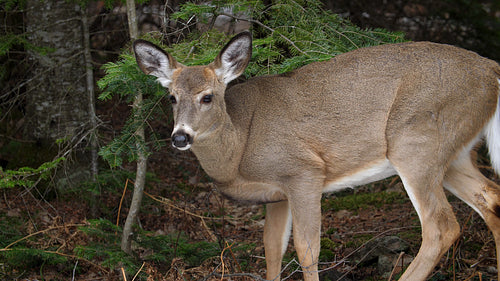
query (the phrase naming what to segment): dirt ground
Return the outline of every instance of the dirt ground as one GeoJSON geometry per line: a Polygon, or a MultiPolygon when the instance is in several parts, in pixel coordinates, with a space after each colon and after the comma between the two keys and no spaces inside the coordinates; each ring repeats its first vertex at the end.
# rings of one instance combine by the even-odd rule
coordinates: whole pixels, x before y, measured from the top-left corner
{"type": "MultiPolygon", "coordinates": [[[[263,206],[242,205],[223,199],[204,174],[192,154],[166,148],[150,157],[149,167],[157,179],[149,182],[140,216],[140,224],[143,229],[158,235],[181,232],[187,236],[188,242],[207,241],[218,245],[218,253],[194,266],[189,264],[182,258],[174,258],[169,264],[146,261],[140,270],[142,278],[149,280],[262,280],[265,275],[265,264],[262,237],[265,210],[263,206]],[[237,247],[248,247],[243,251],[237,247]]],[[[389,273],[378,272],[376,261],[360,262],[351,258],[373,239],[389,236],[398,236],[410,246],[402,257],[408,261],[417,253],[420,241],[420,227],[417,215],[403,191],[398,179],[394,178],[355,191],[326,195],[323,204],[322,243],[326,256],[321,260],[322,280],[388,280],[391,272],[395,278],[400,270],[397,266],[389,273]],[[388,191],[402,193],[397,202],[361,206],[357,208],[338,209],[334,204],[339,198],[388,191]]],[[[39,194],[40,190],[18,188],[1,191],[0,214],[1,219],[16,219],[23,222],[15,228],[26,237],[28,247],[40,249],[53,249],[67,258],[66,265],[34,265],[32,269],[25,268],[21,271],[11,268],[0,260],[0,276],[6,280],[124,280],[120,268],[108,268],[99,258],[83,259],[76,257],[75,247],[89,244],[89,236],[78,229],[78,225],[88,225],[91,218],[89,203],[75,194],[70,196],[56,193],[39,194]],[[79,269],[77,274],[63,269],[71,265],[79,269]]],[[[430,280],[496,280],[494,243],[492,236],[479,216],[459,200],[449,197],[462,226],[462,236],[441,260],[430,280]]],[[[121,202],[125,181],[121,190],[109,191],[101,195],[101,205],[111,210],[100,214],[113,222],[119,217],[118,224],[123,225],[131,196],[131,183],[121,202]]],[[[283,277],[287,280],[301,280],[291,241],[285,256],[283,277]]],[[[155,250],[136,248],[135,252],[139,263],[142,257],[155,250]]]]}

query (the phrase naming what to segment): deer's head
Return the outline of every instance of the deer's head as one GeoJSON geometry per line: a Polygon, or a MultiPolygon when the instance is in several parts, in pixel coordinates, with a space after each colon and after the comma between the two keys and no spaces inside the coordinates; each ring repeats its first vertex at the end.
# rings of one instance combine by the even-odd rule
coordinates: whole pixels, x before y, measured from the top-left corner
{"type": "Polygon", "coordinates": [[[194,142],[208,135],[219,127],[227,116],[224,99],[224,95],[227,84],[243,73],[251,58],[252,40],[250,32],[242,32],[234,37],[222,50],[211,64],[204,66],[185,66],[179,63],[170,55],[159,47],[147,41],[141,40],[134,41],[134,50],[139,67],[144,73],[155,76],[161,85],[169,89],[171,102],[173,106],[174,120],[174,129],[172,133],[172,145],[181,150],[188,150],[194,142]]]}

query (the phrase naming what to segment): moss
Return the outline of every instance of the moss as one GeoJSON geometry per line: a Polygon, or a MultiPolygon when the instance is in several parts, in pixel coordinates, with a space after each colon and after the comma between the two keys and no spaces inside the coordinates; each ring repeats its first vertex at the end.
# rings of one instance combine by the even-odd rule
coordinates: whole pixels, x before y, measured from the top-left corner
{"type": "Polygon", "coordinates": [[[325,249],[321,249],[320,252],[319,258],[320,262],[327,262],[335,260],[336,256],[334,252],[330,250],[325,249]]]}
{"type": "Polygon", "coordinates": [[[323,208],[326,210],[338,211],[341,210],[347,210],[356,211],[360,209],[367,209],[373,207],[379,208],[385,205],[396,204],[402,204],[408,200],[404,194],[396,192],[389,192],[381,191],[383,192],[362,193],[343,196],[337,197],[330,199],[326,199],[323,203],[323,208]]]}
{"type": "Polygon", "coordinates": [[[337,246],[337,244],[335,242],[328,238],[321,238],[321,248],[324,249],[334,250],[337,246]]]}
{"type": "Polygon", "coordinates": [[[327,229],[325,233],[328,235],[330,235],[334,234],[338,231],[337,228],[334,228],[332,227],[328,229],[328,231],[327,229]]]}

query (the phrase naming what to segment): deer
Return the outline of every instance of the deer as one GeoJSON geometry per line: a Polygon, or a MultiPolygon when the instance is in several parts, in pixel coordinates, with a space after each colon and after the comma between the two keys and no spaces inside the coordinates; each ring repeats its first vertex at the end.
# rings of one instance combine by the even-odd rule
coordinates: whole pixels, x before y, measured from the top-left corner
{"type": "Polygon", "coordinates": [[[174,125],[171,137],[172,146],[180,150],[191,150],[204,170],[213,180],[219,192],[232,199],[253,204],[266,204],[263,239],[268,280],[280,280],[281,263],[291,235],[305,281],[318,280],[318,259],[320,250],[322,194],[366,184],[395,175],[399,176],[420,220],[422,240],[418,253],[399,280],[425,280],[460,234],[460,227],[444,190],[464,201],[482,217],[493,234],[498,257],[500,250],[500,187],[476,168],[475,152],[478,145],[485,138],[494,172],[500,172],[500,112],[499,107],[500,65],[471,51],[452,46],[428,42],[407,42],[361,48],[336,56],[329,60],[311,63],[288,73],[255,77],[240,83],[228,85],[244,72],[252,56],[252,35],[248,30],[234,36],[222,49],[211,64],[200,66],[184,66],[163,49],[147,41],[139,39],[132,44],[138,66],[145,74],[154,76],[161,85],[166,88],[173,108],[174,125]]]}

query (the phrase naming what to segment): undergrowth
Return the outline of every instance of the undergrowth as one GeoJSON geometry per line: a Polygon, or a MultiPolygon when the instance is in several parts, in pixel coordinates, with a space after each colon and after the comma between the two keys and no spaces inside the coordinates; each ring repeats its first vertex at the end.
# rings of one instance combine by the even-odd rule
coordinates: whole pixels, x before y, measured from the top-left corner
{"type": "MultiPolygon", "coordinates": [[[[101,217],[94,220],[86,220],[84,214],[78,223],[67,222],[55,215],[42,223],[43,212],[0,213],[0,279],[9,280],[24,277],[28,271],[37,270],[44,280],[45,268],[53,268],[63,276],[77,276],[80,272],[93,271],[102,279],[122,268],[129,277],[139,272],[138,278],[144,280],[153,275],[141,269],[145,263],[161,273],[156,273],[160,281],[171,268],[193,268],[215,259],[216,266],[208,267],[213,272],[225,265],[224,261],[230,258],[235,261],[235,267],[242,271],[255,271],[252,252],[257,248],[252,243],[242,243],[233,247],[224,237],[229,228],[225,220],[213,220],[204,228],[217,230],[216,241],[193,239],[178,225],[174,225],[175,231],[147,231],[136,225],[133,241],[134,255],[127,255],[120,248],[121,224],[114,221],[116,217],[120,218],[120,208],[128,205],[119,203],[127,179],[134,176],[121,170],[101,171],[95,183],[85,183],[78,189],[59,191],[60,200],[74,203],[74,209],[93,204],[85,204],[96,198],[91,195],[99,195],[101,217]]],[[[172,18],[181,22],[194,16],[201,22],[209,22],[211,17],[224,14],[229,7],[238,17],[238,12],[247,12],[252,19],[253,43],[254,50],[252,60],[245,74],[246,77],[266,74],[283,73],[314,61],[326,60],[341,53],[367,46],[404,41],[403,34],[379,30],[361,29],[345,19],[322,9],[320,1],[276,1],[271,5],[265,5],[260,1],[234,0],[195,4],[187,2],[172,18]]],[[[136,112],[132,112],[120,135],[101,149],[100,154],[114,168],[135,160],[138,150],[148,154],[165,146],[165,141],[151,129],[146,140],[136,147],[135,130],[145,124],[153,130],[154,120],[171,121],[163,109],[166,93],[152,77],[143,75],[137,67],[133,54],[126,49],[116,62],[106,64],[104,69],[108,75],[98,82],[102,90],[100,98],[108,102],[115,94],[130,102],[139,91],[146,95],[143,107],[136,112]]],[[[180,43],[164,47],[185,65],[205,64],[211,62],[228,38],[226,34],[213,31],[202,33],[190,32],[180,43]]],[[[325,199],[322,204],[325,212],[369,210],[409,201],[404,194],[398,193],[377,192],[373,193],[361,193],[325,199]]],[[[0,170],[0,189],[7,186],[11,192],[28,193],[37,180],[50,176],[50,171],[64,160],[61,158],[38,167],[15,170],[0,170]]],[[[327,230],[328,237],[321,239],[321,262],[335,260],[339,248],[349,244],[334,239],[334,230],[327,230]]],[[[185,183],[188,177],[183,176],[182,181],[170,182],[168,194],[178,190],[180,195],[193,196],[190,185],[185,183]]],[[[184,212],[178,221],[188,224],[202,215],[190,215],[185,208],[177,207],[184,212]],[[198,217],[189,221],[188,216],[198,217]]],[[[39,205],[54,207],[44,199],[36,198],[34,207],[25,202],[17,204],[37,210],[39,205]]],[[[373,236],[367,234],[354,236],[358,241],[352,242],[356,247],[373,236]]],[[[163,37],[159,34],[147,34],[146,38],[161,44],[163,37]]],[[[246,228],[235,230],[240,241],[247,239],[246,228]]],[[[293,261],[297,256],[293,253],[286,253],[285,264],[293,261]]],[[[287,270],[295,272],[299,267],[296,262],[287,270]]],[[[189,204],[185,201],[172,203],[184,206],[189,204]]],[[[215,206],[224,214],[224,205],[215,206]]],[[[196,208],[206,218],[210,214],[196,208]]],[[[147,182],[154,182],[155,178],[151,174],[147,182]]],[[[403,234],[413,238],[414,232],[403,234]]],[[[211,273],[205,269],[203,278],[211,273]]],[[[474,248],[480,248],[480,243],[474,243],[474,248]]]]}
{"type": "MultiPolygon", "coordinates": [[[[36,275],[51,279],[46,273],[55,271],[64,276],[77,276],[88,271],[96,272],[102,278],[111,280],[121,268],[131,281],[133,275],[138,274],[135,280],[145,280],[151,276],[151,269],[161,271],[155,280],[169,280],[165,275],[173,263],[180,261],[187,269],[199,266],[209,259],[220,263],[228,257],[237,262],[240,270],[249,270],[249,254],[256,246],[251,243],[241,243],[226,250],[227,245],[221,240],[212,241],[194,240],[181,230],[168,233],[145,230],[139,226],[135,227],[133,241],[134,255],[129,255],[121,250],[120,244],[122,229],[120,223],[113,218],[126,214],[123,210],[121,215],[116,205],[125,194],[125,182],[134,175],[124,170],[108,170],[101,172],[96,182],[85,183],[78,189],[68,189],[59,193],[60,200],[81,200],[84,206],[91,206],[92,194],[96,192],[111,199],[99,203],[101,219],[85,220],[81,223],[64,223],[60,218],[48,219],[46,211],[23,211],[16,209],[6,212],[0,211],[0,280],[16,280],[21,277],[30,275],[33,270],[37,271],[36,275]],[[52,224],[40,223],[41,220],[50,220],[52,224]],[[150,269],[144,270],[144,265],[150,269]]],[[[142,209],[158,208],[158,203],[147,199],[142,209]]],[[[150,185],[159,181],[153,174],[148,174],[147,178],[150,185]]],[[[194,187],[185,184],[182,191],[186,191],[194,187]]],[[[221,224],[216,221],[207,222],[215,227],[221,224]]],[[[154,215],[162,215],[161,211],[154,215]]],[[[178,187],[176,192],[181,192],[178,187]]]]}
{"type": "MultiPolygon", "coordinates": [[[[60,250],[63,246],[59,243],[54,243],[50,238],[55,234],[42,237],[34,237],[24,236],[25,240],[19,233],[9,233],[8,229],[0,234],[0,266],[0,279],[7,280],[25,271],[37,268],[43,273],[43,268],[56,267],[58,271],[67,276],[71,275],[72,270],[77,269],[81,271],[91,265],[100,269],[103,276],[121,267],[129,277],[138,273],[142,281],[148,277],[146,273],[140,270],[142,263],[154,264],[158,268],[168,269],[174,259],[182,259],[188,268],[198,266],[205,260],[220,256],[222,249],[218,242],[198,241],[191,241],[184,233],[171,233],[163,235],[137,228],[133,242],[137,256],[131,256],[123,252],[120,247],[120,238],[121,228],[107,219],[88,220],[85,224],[72,229],[73,236],[80,236],[79,241],[65,240],[70,243],[79,242],[72,249],[60,250]],[[74,265],[78,260],[84,265],[79,267],[74,265]]],[[[246,251],[254,245],[243,245],[232,248],[232,254],[245,255],[246,251]]],[[[66,239],[62,233],[56,235],[61,239],[66,239]]],[[[67,230],[71,229],[68,225],[67,230]]]]}

